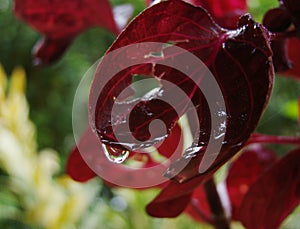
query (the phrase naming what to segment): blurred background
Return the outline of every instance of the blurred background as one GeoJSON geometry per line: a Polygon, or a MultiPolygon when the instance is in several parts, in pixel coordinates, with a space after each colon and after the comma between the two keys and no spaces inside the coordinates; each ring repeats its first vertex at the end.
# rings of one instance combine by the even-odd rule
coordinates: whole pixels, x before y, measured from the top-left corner
{"type": "MultiPolygon", "coordinates": [[[[115,35],[101,28],[92,28],[81,34],[58,62],[46,67],[33,67],[31,49],[41,36],[26,24],[16,19],[12,12],[13,1],[9,0],[0,0],[0,65],[0,132],[0,228],[86,228],[90,229],[97,228],[105,229],[154,228],[199,228],[199,224],[184,214],[176,219],[155,219],[146,215],[144,208],[149,201],[157,194],[158,190],[137,191],[122,189],[112,190],[102,184],[101,180],[96,178],[87,183],[78,183],[70,179],[65,173],[65,166],[68,155],[74,144],[72,128],[72,108],[73,98],[77,87],[82,77],[92,64],[100,58],[115,39],[115,35]]],[[[276,77],[275,87],[270,104],[259,125],[258,131],[263,133],[280,135],[300,135],[297,120],[298,111],[297,100],[300,90],[300,84],[289,78],[283,77],[276,77]]],[[[261,21],[263,13],[278,4],[276,0],[249,0],[249,9],[256,20],[261,21]]],[[[112,5],[127,3],[133,4],[135,15],[146,7],[143,0],[113,0],[112,5]]],[[[295,213],[284,224],[282,228],[298,228],[299,223],[295,219],[300,209],[296,209],[295,213]]],[[[280,154],[286,152],[288,147],[276,146],[275,150],[280,154]]],[[[234,228],[243,228],[238,224],[234,224],[234,228]]],[[[200,228],[211,228],[202,224],[200,228]]]]}

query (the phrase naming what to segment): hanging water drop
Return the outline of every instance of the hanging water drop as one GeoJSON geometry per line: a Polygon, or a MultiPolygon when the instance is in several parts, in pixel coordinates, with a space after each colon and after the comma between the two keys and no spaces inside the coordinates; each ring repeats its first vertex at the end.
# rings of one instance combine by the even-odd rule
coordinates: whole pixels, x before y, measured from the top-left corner
{"type": "Polygon", "coordinates": [[[102,144],[102,147],[105,154],[108,160],[114,163],[118,163],[118,164],[122,163],[127,159],[129,155],[129,151],[125,150],[123,150],[102,144]]]}

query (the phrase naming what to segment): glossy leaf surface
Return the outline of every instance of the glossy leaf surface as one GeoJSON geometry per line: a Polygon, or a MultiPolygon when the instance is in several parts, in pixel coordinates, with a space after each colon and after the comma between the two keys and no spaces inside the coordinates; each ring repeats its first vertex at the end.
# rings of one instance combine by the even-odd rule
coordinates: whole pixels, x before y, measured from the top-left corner
{"type": "MultiPolygon", "coordinates": [[[[205,175],[200,176],[198,171],[210,133],[210,113],[204,97],[198,90],[194,90],[195,86],[188,78],[177,72],[157,65],[154,71],[151,65],[144,65],[126,70],[116,75],[106,86],[98,98],[97,83],[102,82],[96,74],[91,93],[91,104],[97,112],[91,116],[101,141],[114,147],[121,147],[117,142],[113,134],[113,129],[122,127],[117,125],[113,126],[111,122],[111,111],[115,99],[121,91],[132,83],[132,74],[142,74],[170,81],[183,89],[184,91],[198,108],[197,112],[200,118],[201,134],[197,147],[201,146],[199,150],[182,158],[170,167],[166,174],[168,176],[176,175],[174,179],[178,182],[186,182],[182,184],[171,182],[162,192],[146,209],[150,215],[175,216],[184,210],[192,192],[201,182],[211,176],[214,171],[229,159],[239,150],[255,128],[269,97],[273,79],[273,68],[271,58],[272,53],[270,49],[268,32],[261,26],[253,21],[249,15],[242,17],[239,22],[238,29],[233,31],[224,30],[214,23],[205,10],[180,1],[165,1],[149,8],[141,14],[122,32],[109,51],[134,43],[151,41],[168,43],[176,41],[176,45],[191,52],[203,61],[213,74],[220,86],[225,100],[227,111],[227,130],[225,138],[220,154],[210,169],[205,175]],[[184,169],[178,171],[178,164],[190,160],[184,169]],[[176,203],[180,201],[180,205],[176,203]]],[[[142,140],[149,138],[148,125],[154,118],[160,118],[164,121],[168,131],[172,129],[179,116],[171,112],[163,112],[170,109],[166,104],[156,100],[142,102],[131,116],[133,120],[141,120],[131,125],[132,135],[142,140]],[[151,110],[145,113],[145,107],[151,110]]],[[[164,90],[164,94],[168,95],[168,91],[164,90]]]]}

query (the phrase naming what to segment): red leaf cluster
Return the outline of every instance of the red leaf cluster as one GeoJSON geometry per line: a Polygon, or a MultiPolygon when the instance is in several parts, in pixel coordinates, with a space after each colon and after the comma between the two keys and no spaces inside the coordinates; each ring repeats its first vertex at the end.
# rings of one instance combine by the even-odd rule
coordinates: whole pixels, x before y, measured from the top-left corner
{"type": "MultiPolygon", "coordinates": [[[[276,158],[275,153],[265,148],[264,148],[257,145],[249,149],[245,149],[242,153],[237,159],[233,161],[230,167],[226,178],[224,182],[225,184],[225,190],[220,194],[221,198],[228,196],[229,200],[229,204],[223,201],[224,208],[228,211],[229,217],[233,220],[241,220],[240,213],[242,204],[246,195],[251,187],[266,170],[272,165],[276,162],[276,158]]],[[[208,223],[212,223],[213,219],[211,216],[210,207],[207,200],[203,185],[199,185],[195,190],[185,211],[194,218],[199,221],[204,221],[208,223]]],[[[218,185],[223,185],[222,183],[218,185]]]]}
{"type": "MultiPolygon", "coordinates": [[[[294,45],[300,44],[297,38],[287,40],[275,33],[289,31],[292,25],[299,28],[299,2],[292,0],[280,1],[280,7],[269,11],[264,18],[264,24],[273,34],[257,23],[248,15],[241,16],[246,10],[246,1],[221,1],[189,0],[188,3],[178,0],[160,2],[148,8],[135,18],[119,36],[108,51],[108,54],[128,45],[144,42],[157,42],[172,44],[163,50],[156,50],[165,58],[176,59],[176,55],[169,50],[175,45],[190,52],[201,60],[209,68],[220,87],[224,97],[226,108],[226,132],[219,155],[206,173],[199,174],[199,166],[203,159],[210,134],[214,131],[210,125],[212,117],[204,94],[199,89],[197,82],[201,82],[203,75],[199,74],[196,83],[180,72],[162,65],[142,64],[125,69],[114,76],[108,82],[101,93],[97,90],[102,82],[101,70],[106,66],[100,63],[91,88],[90,106],[91,125],[96,136],[90,129],[78,145],[87,144],[83,154],[92,156],[100,151],[99,143],[104,144],[117,155],[119,151],[126,150],[114,135],[115,131],[121,132],[125,129],[121,120],[128,120],[131,133],[123,132],[141,141],[147,141],[155,145],[157,142],[150,140],[149,124],[157,118],[163,121],[167,130],[167,136],[157,151],[168,159],[173,153],[180,129],[177,124],[178,119],[188,111],[185,100],[180,98],[175,109],[164,101],[175,91],[163,83],[165,79],[183,90],[196,107],[200,128],[198,141],[166,169],[165,176],[173,178],[168,182],[163,184],[161,192],[146,208],[148,214],[157,217],[174,217],[185,211],[197,220],[213,223],[212,210],[204,186],[211,179],[215,171],[241,150],[253,132],[268,101],[273,83],[273,59],[276,71],[285,71],[291,67],[290,73],[294,76],[298,70],[297,63],[293,69],[289,59],[297,62],[299,58],[294,45]],[[130,102],[133,90],[125,102],[117,104],[118,115],[114,113],[115,100],[122,91],[133,83],[135,75],[154,78],[161,82],[160,95],[149,99],[132,97],[137,104],[130,113],[126,105],[130,102]],[[186,162],[184,169],[180,166],[186,162]],[[93,144],[97,148],[90,148],[93,144]]],[[[251,145],[231,164],[225,183],[229,201],[230,220],[239,220],[248,228],[278,228],[287,215],[300,203],[298,178],[300,170],[297,165],[299,157],[299,149],[293,150],[279,161],[273,152],[259,145],[251,145]],[[280,190],[279,195],[272,194],[280,190]],[[284,204],[278,204],[278,200],[284,204]]],[[[72,177],[82,182],[89,179],[96,174],[86,165],[79,152],[80,147],[75,148],[69,160],[67,170],[72,177]]],[[[110,66],[122,65],[122,59],[127,57],[117,51],[110,66]]],[[[103,169],[109,168],[102,151],[102,156],[92,163],[103,169]]],[[[146,162],[141,166],[148,167],[157,164],[148,156],[146,162]]],[[[141,156],[132,150],[129,158],[136,159],[141,156]]],[[[111,172],[118,174],[127,172],[121,169],[111,172]]],[[[156,138],[161,138],[160,133],[156,133],[156,138]]]]}

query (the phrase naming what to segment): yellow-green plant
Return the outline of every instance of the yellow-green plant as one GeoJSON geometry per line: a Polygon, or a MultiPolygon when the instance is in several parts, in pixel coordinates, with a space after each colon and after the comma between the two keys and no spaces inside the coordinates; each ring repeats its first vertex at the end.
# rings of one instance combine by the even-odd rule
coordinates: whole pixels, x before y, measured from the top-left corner
{"type": "Polygon", "coordinates": [[[94,197],[96,189],[92,184],[83,185],[77,183],[66,176],[55,177],[55,174],[60,170],[59,158],[56,152],[51,149],[45,149],[39,152],[37,149],[35,125],[28,118],[29,112],[28,104],[25,95],[25,86],[26,82],[24,70],[20,67],[15,68],[9,81],[4,72],[3,68],[0,65],[0,167],[7,175],[8,179],[3,190],[11,195],[16,196],[18,206],[14,207],[0,202],[0,219],[5,217],[22,221],[32,226],[51,229],[68,228],[75,228],[81,217],[88,207],[94,197]]]}

